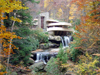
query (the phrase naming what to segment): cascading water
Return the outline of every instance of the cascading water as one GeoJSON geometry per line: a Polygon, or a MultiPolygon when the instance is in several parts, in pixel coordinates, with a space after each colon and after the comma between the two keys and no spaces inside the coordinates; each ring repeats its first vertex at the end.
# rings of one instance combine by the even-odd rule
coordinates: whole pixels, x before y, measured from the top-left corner
{"type": "Polygon", "coordinates": [[[36,57],[35,63],[36,62],[40,62],[40,61],[44,62],[45,65],[51,57],[56,57],[57,53],[50,54],[49,52],[37,52],[35,57],[36,57]]]}
{"type": "Polygon", "coordinates": [[[73,37],[69,36],[61,36],[62,43],[63,47],[69,47],[69,44],[71,40],[72,42],[71,38],[73,37]]]}
{"type": "Polygon", "coordinates": [[[45,65],[49,59],[49,52],[39,52],[37,53],[36,54],[36,58],[35,62],[43,61],[45,65]]]}
{"type": "MultiPolygon", "coordinates": [[[[35,63],[36,62],[40,62],[41,61],[45,63],[43,64],[46,64],[50,58],[51,57],[56,57],[57,54],[51,54],[48,52],[37,52],[35,57],[36,57],[35,63]]],[[[71,41],[73,41],[73,37],[71,36],[61,36],[61,40],[63,45],[63,47],[69,47],[70,40],[71,41]]]]}
{"type": "Polygon", "coordinates": [[[64,36],[65,46],[65,47],[69,47],[69,45],[68,45],[70,42],[70,38],[68,36],[64,36]]]}

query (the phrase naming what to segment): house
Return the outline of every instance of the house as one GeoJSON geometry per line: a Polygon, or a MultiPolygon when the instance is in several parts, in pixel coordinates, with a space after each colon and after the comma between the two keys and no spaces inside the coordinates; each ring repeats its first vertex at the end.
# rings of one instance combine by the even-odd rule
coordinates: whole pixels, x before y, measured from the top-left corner
{"type": "Polygon", "coordinates": [[[49,18],[49,13],[47,12],[46,12],[39,14],[33,21],[33,25],[32,29],[41,28],[44,30],[42,31],[46,31],[47,27],[47,23],[46,22],[49,18]]]}

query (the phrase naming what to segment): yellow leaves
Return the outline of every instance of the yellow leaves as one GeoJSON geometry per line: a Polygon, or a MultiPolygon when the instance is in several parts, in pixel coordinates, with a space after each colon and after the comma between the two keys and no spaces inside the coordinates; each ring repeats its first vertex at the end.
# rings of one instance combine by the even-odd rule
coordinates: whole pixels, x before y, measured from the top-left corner
{"type": "Polygon", "coordinates": [[[13,16],[9,18],[11,19],[11,20],[19,22],[21,22],[23,21],[18,18],[14,18],[13,16]]]}
{"type": "Polygon", "coordinates": [[[63,13],[63,12],[61,8],[59,8],[57,14],[58,17],[61,17],[63,13]]]}
{"type": "MultiPolygon", "coordinates": [[[[5,66],[0,63],[0,70],[4,70],[5,68],[5,66]]],[[[0,75],[4,75],[6,72],[7,74],[6,70],[5,72],[0,72],[0,75]]]]}
{"type": "Polygon", "coordinates": [[[7,31],[6,30],[5,26],[1,25],[0,28],[0,33],[7,31]]]}
{"type": "Polygon", "coordinates": [[[14,10],[27,9],[29,9],[27,7],[23,7],[21,3],[21,1],[17,0],[18,1],[14,0],[13,1],[11,0],[0,0],[0,12],[7,12],[8,13],[13,11],[14,10]]]}
{"type": "Polygon", "coordinates": [[[3,67],[4,68],[2,64],[0,62],[0,71],[3,67]]]}
{"type": "Polygon", "coordinates": [[[44,0],[44,8],[47,8],[50,2],[53,2],[53,0],[44,0]]]}
{"type": "Polygon", "coordinates": [[[77,6],[75,4],[71,4],[70,10],[69,15],[70,13],[69,20],[74,19],[75,15],[75,14],[77,11],[77,6]]]}
{"type": "Polygon", "coordinates": [[[76,17],[74,16],[70,16],[69,19],[70,20],[74,19],[76,17]]]}
{"type": "Polygon", "coordinates": [[[17,38],[17,35],[14,35],[14,33],[8,32],[3,32],[0,34],[0,38],[4,38],[9,40],[10,39],[17,38]]]}
{"type": "Polygon", "coordinates": [[[44,7],[45,9],[48,5],[47,1],[48,3],[48,0],[45,0],[44,3],[44,7]]]}
{"type": "Polygon", "coordinates": [[[69,64],[62,64],[61,67],[69,67],[69,64]]]}
{"type": "Polygon", "coordinates": [[[5,26],[2,26],[1,24],[0,31],[0,38],[1,40],[2,38],[1,43],[3,43],[3,45],[4,49],[3,49],[6,55],[8,55],[9,51],[11,52],[9,53],[14,53],[13,50],[14,49],[18,49],[16,46],[12,45],[12,40],[15,38],[21,39],[21,37],[14,34],[16,33],[12,32],[7,32],[5,26]],[[11,48],[8,46],[13,46],[11,48]],[[13,49],[12,50],[12,48],[13,48],[13,49]]]}
{"type": "Polygon", "coordinates": [[[87,56],[81,55],[79,59],[81,60],[80,64],[79,62],[77,66],[76,64],[74,67],[74,72],[76,72],[76,74],[84,74],[82,75],[91,74],[92,75],[96,73],[96,70],[95,72],[94,68],[97,69],[96,64],[97,62],[98,64],[98,60],[96,58],[94,61],[92,56],[90,56],[87,52],[86,55],[87,56]]]}
{"type": "Polygon", "coordinates": [[[58,11],[58,12],[63,13],[62,9],[60,7],[58,11]]]}

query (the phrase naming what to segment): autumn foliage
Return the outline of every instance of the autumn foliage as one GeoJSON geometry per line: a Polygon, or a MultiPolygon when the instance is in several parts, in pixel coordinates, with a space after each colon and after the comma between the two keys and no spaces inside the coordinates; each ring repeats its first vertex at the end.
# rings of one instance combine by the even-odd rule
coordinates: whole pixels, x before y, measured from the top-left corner
{"type": "MultiPolygon", "coordinates": [[[[99,10],[100,12],[100,7],[99,2],[100,4],[99,0],[87,0],[89,1],[85,0],[72,0],[72,3],[74,3],[78,6],[78,10],[76,11],[81,11],[80,15],[80,19],[81,21],[80,25],[76,25],[75,30],[76,30],[75,37],[77,39],[81,39],[80,44],[81,47],[80,48],[82,48],[83,52],[89,50],[95,50],[95,48],[98,49],[99,47],[98,45],[97,47],[97,42],[100,41],[100,37],[99,39],[100,35],[100,20],[99,22],[100,18],[100,15],[99,10]]],[[[78,48],[80,47],[76,47],[78,48]]]]}
{"type": "MultiPolygon", "coordinates": [[[[0,23],[1,23],[0,28],[0,37],[1,41],[0,39],[1,46],[0,51],[0,63],[2,65],[3,60],[1,60],[2,59],[4,58],[2,57],[7,57],[7,69],[9,67],[9,63],[10,55],[14,53],[13,51],[13,47],[15,49],[19,49],[17,47],[12,44],[12,42],[14,38],[18,38],[21,39],[18,35],[17,37],[13,31],[13,28],[15,20],[16,21],[21,22],[21,20],[17,18],[13,17],[11,17],[11,21],[12,19],[14,21],[13,24],[11,31],[12,32],[8,31],[7,32],[6,26],[5,28],[3,20],[8,18],[6,17],[8,16],[4,16],[4,13],[8,13],[13,12],[13,10],[27,9],[27,8],[22,6],[21,1],[17,0],[18,1],[14,0],[0,0],[0,18],[1,22],[0,23]]],[[[5,71],[2,70],[2,68],[0,68],[0,75],[4,75],[2,74],[7,73],[8,69],[5,71]]]]}
{"type": "Polygon", "coordinates": [[[96,65],[96,63],[100,64],[98,61],[99,60],[100,60],[99,56],[100,54],[100,44],[97,42],[100,42],[100,0],[72,0],[71,4],[75,4],[77,7],[77,11],[79,16],[80,15],[79,17],[77,16],[73,18],[72,19],[73,22],[77,20],[75,19],[80,19],[80,23],[79,25],[75,25],[75,31],[74,36],[73,34],[75,40],[73,42],[71,46],[70,51],[71,55],[70,56],[76,60],[77,61],[79,62],[75,64],[77,65],[73,67],[75,68],[73,68],[77,75],[78,74],[89,75],[89,74],[93,75],[96,74],[94,75],[98,74],[99,70],[97,70],[99,66],[100,65],[96,65]],[[77,53],[80,51],[82,54],[77,53]],[[98,56],[98,60],[96,57],[94,56],[98,56]],[[75,69],[76,67],[76,71],[75,69]]]}

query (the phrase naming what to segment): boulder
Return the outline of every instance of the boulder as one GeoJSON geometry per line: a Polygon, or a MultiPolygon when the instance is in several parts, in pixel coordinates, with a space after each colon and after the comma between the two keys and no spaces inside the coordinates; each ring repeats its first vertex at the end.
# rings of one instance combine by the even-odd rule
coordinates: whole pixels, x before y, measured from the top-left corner
{"type": "Polygon", "coordinates": [[[39,52],[42,52],[44,50],[42,49],[38,49],[34,51],[31,51],[31,55],[32,54],[39,52]]]}
{"type": "Polygon", "coordinates": [[[45,66],[44,62],[38,62],[34,64],[29,67],[29,69],[34,70],[36,72],[43,71],[45,66]]]}
{"type": "Polygon", "coordinates": [[[48,34],[53,36],[54,34],[54,32],[50,31],[52,32],[48,32],[48,34]]]}
{"type": "Polygon", "coordinates": [[[54,36],[49,35],[49,40],[54,40],[54,36]]]}
{"type": "Polygon", "coordinates": [[[61,37],[59,36],[53,36],[49,35],[49,40],[52,40],[61,41],[61,37]]]}
{"type": "Polygon", "coordinates": [[[59,36],[55,36],[55,40],[57,41],[61,41],[61,37],[59,36]]]}
{"type": "Polygon", "coordinates": [[[34,57],[33,53],[32,55],[31,53],[31,58],[34,57]]]}
{"type": "Polygon", "coordinates": [[[31,65],[35,63],[35,61],[31,58],[29,58],[29,62],[30,60],[29,64],[31,65]]]}
{"type": "Polygon", "coordinates": [[[59,44],[49,42],[49,48],[55,48],[59,47],[59,44]]]}
{"type": "Polygon", "coordinates": [[[45,49],[49,48],[49,44],[47,43],[41,43],[39,46],[40,49],[45,49]]]}

